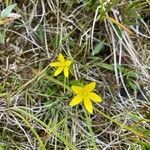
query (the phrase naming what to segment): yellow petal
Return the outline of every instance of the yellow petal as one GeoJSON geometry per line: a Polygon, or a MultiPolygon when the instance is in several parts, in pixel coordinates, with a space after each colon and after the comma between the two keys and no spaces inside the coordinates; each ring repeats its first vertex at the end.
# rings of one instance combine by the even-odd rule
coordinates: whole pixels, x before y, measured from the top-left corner
{"type": "Polygon", "coordinates": [[[83,99],[82,96],[78,95],[76,96],[72,99],[72,100],[69,105],[72,106],[74,106],[82,102],[83,99]]]}
{"type": "Polygon", "coordinates": [[[73,86],[71,87],[72,89],[75,94],[81,94],[83,90],[83,88],[78,86],[73,86]]]}
{"type": "Polygon", "coordinates": [[[93,108],[92,103],[89,98],[84,98],[84,105],[88,112],[91,114],[93,113],[93,108]]]}
{"type": "Polygon", "coordinates": [[[54,76],[60,75],[59,74],[63,71],[63,67],[60,67],[55,71],[54,76]]]}
{"type": "Polygon", "coordinates": [[[58,59],[61,63],[64,63],[65,60],[63,55],[60,53],[59,52],[58,59]]]}
{"type": "Polygon", "coordinates": [[[64,69],[64,76],[67,78],[69,75],[69,69],[70,68],[66,67],[64,69]]]}
{"type": "Polygon", "coordinates": [[[66,66],[70,66],[72,62],[73,61],[67,60],[66,60],[65,64],[66,62],[66,66]]]}
{"type": "Polygon", "coordinates": [[[102,100],[102,98],[98,95],[92,92],[89,92],[88,95],[91,100],[95,102],[101,102],[102,100]]]}
{"type": "Polygon", "coordinates": [[[93,91],[96,85],[96,83],[94,82],[92,82],[90,83],[84,87],[84,90],[88,92],[92,91],[92,89],[93,91]]]}
{"type": "Polygon", "coordinates": [[[57,67],[61,65],[61,63],[59,62],[53,62],[49,64],[49,65],[53,67],[57,67]]]}

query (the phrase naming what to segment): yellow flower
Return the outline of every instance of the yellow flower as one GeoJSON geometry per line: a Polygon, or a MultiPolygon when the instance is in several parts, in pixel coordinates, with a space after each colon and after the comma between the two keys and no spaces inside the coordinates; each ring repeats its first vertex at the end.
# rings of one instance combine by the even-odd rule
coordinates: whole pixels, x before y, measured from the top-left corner
{"type": "Polygon", "coordinates": [[[58,61],[48,64],[53,67],[56,67],[57,69],[54,74],[54,76],[58,76],[61,72],[64,72],[64,76],[67,77],[69,76],[69,68],[72,62],[69,60],[65,60],[64,56],[60,53],[58,56],[58,61]]]}
{"type": "Polygon", "coordinates": [[[72,100],[69,105],[72,106],[74,106],[82,102],[83,100],[84,105],[88,112],[92,114],[93,112],[92,102],[90,101],[97,102],[101,102],[102,100],[102,98],[92,91],[95,89],[96,83],[94,82],[92,82],[88,84],[83,87],[77,86],[73,86],[71,87],[73,91],[76,95],[72,100]]]}

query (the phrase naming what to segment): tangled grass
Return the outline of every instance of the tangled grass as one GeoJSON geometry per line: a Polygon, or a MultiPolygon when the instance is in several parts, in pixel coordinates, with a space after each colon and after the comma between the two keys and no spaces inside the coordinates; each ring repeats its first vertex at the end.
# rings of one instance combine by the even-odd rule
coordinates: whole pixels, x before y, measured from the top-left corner
{"type": "Polygon", "coordinates": [[[3,0],[0,5],[1,11],[12,4],[18,4],[12,11],[22,16],[10,23],[0,25],[0,150],[18,149],[19,150],[34,150],[39,149],[44,150],[75,149],[79,150],[84,149],[94,150],[98,149],[107,150],[148,150],[150,147],[149,141],[150,137],[150,105],[149,101],[150,97],[150,44],[150,29],[149,12],[150,4],[149,0],[134,0],[130,1],[118,0],[96,0],[30,0],[19,1],[3,0]],[[92,81],[97,82],[97,91],[103,98],[103,102],[94,105],[94,112],[91,116],[81,105],[71,108],[69,105],[73,94],[67,88],[73,84],[82,84],[91,82],[92,81]],[[49,63],[55,61],[60,52],[74,60],[73,67],[71,74],[67,80],[63,76],[53,77],[53,68],[49,67],[49,63]]]}

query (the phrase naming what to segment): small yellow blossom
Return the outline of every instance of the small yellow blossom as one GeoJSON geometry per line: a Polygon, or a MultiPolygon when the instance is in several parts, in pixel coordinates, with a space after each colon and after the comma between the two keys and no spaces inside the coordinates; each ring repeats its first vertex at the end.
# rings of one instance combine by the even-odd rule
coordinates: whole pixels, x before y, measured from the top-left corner
{"type": "Polygon", "coordinates": [[[58,68],[57,69],[54,74],[54,76],[58,76],[61,72],[64,72],[64,76],[67,77],[69,76],[69,68],[72,62],[69,60],[65,60],[64,56],[60,53],[58,56],[58,61],[50,63],[50,66],[54,67],[58,68]]]}
{"type": "Polygon", "coordinates": [[[92,82],[88,84],[83,87],[77,86],[73,86],[71,87],[73,91],[76,95],[72,100],[69,105],[72,106],[74,106],[82,102],[83,100],[83,103],[88,112],[92,114],[93,112],[92,102],[90,101],[97,102],[101,102],[102,100],[102,98],[100,96],[93,92],[94,88],[95,90],[96,83],[94,82],[92,82]]]}

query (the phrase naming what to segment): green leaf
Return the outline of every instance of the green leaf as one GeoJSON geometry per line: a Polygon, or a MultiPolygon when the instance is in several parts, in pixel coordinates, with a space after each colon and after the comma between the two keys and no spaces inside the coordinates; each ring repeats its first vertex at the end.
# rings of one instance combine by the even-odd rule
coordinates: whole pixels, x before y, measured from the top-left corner
{"type": "Polygon", "coordinates": [[[5,42],[5,33],[4,32],[0,32],[0,44],[4,44],[5,42]]]}
{"type": "Polygon", "coordinates": [[[96,64],[102,68],[112,71],[114,71],[114,66],[112,64],[102,63],[100,63],[96,64]]]}
{"type": "Polygon", "coordinates": [[[5,9],[1,11],[0,17],[3,19],[7,18],[7,16],[8,18],[10,14],[14,8],[15,8],[16,4],[8,6],[5,8],[5,9]]]}
{"type": "Polygon", "coordinates": [[[137,73],[136,75],[135,71],[129,71],[127,75],[127,78],[137,79],[137,73]]]}
{"type": "Polygon", "coordinates": [[[113,24],[114,27],[120,38],[122,38],[122,32],[119,27],[115,24],[113,24]]]}
{"type": "Polygon", "coordinates": [[[5,96],[9,94],[7,93],[0,93],[0,97],[4,97],[5,96]]]}
{"type": "Polygon", "coordinates": [[[143,146],[143,150],[145,149],[146,150],[150,149],[150,143],[141,141],[139,140],[135,141],[142,146],[143,146]]]}
{"type": "Polygon", "coordinates": [[[136,90],[138,88],[136,84],[133,82],[135,81],[129,80],[127,81],[129,86],[134,90],[136,90]]]}
{"type": "Polygon", "coordinates": [[[8,145],[7,145],[4,143],[0,143],[0,150],[8,150],[8,145]]]}
{"type": "Polygon", "coordinates": [[[149,137],[150,139],[150,130],[149,129],[137,128],[135,130],[142,134],[146,137],[149,137]]]}
{"type": "Polygon", "coordinates": [[[92,52],[92,56],[94,56],[100,52],[103,48],[105,44],[104,43],[102,40],[101,42],[96,45],[92,52]]]}
{"type": "Polygon", "coordinates": [[[150,143],[140,140],[138,139],[140,138],[129,138],[129,140],[131,140],[133,142],[138,144],[142,146],[142,150],[149,150],[150,148],[150,143]]]}
{"type": "Polygon", "coordinates": [[[37,30],[36,35],[39,41],[39,42],[44,43],[44,27],[40,24],[37,30]]]}

